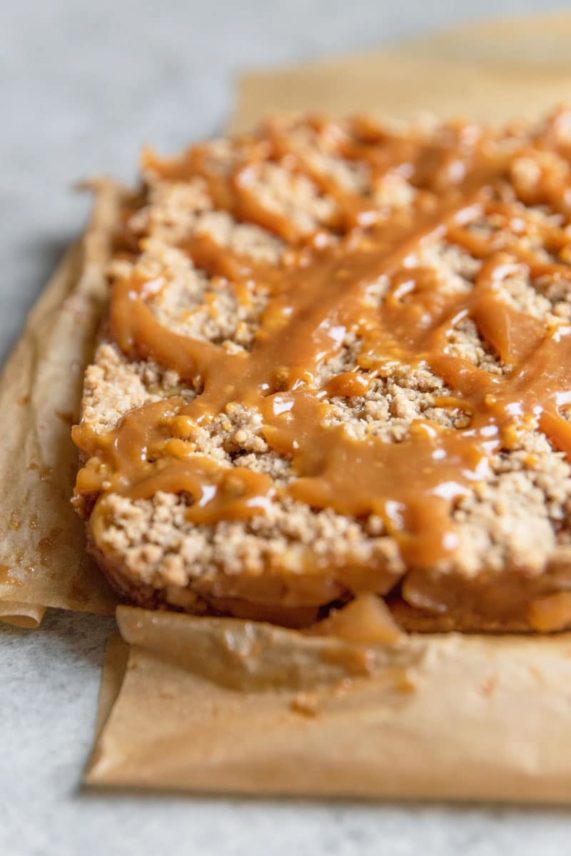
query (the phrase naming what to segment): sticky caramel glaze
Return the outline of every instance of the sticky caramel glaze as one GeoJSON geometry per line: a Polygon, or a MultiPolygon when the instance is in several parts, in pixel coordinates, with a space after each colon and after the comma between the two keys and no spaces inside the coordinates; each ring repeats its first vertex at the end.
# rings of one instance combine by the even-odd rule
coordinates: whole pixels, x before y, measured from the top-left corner
{"type": "MultiPolygon", "coordinates": [[[[74,429],[74,441],[90,459],[78,475],[77,495],[101,497],[112,491],[138,500],[162,490],[190,495],[189,518],[196,523],[242,520],[264,513],[275,496],[287,495],[316,508],[330,508],[349,516],[379,515],[397,542],[408,568],[434,568],[450,559],[458,543],[451,514],[456,503],[489,475],[491,455],[513,446],[521,429],[537,424],[557,448],[571,455],[571,427],[558,410],[571,402],[571,328],[563,325],[547,330],[540,321],[513,308],[500,297],[500,282],[522,266],[530,277],[568,275],[568,267],[537,258],[516,235],[503,232],[501,241],[483,240],[469,227],[482,217],[525,218],[507,178],[510,159],[490,156],[484,144],[464,143],[460,127],[452,143],[439,149],[419,142],[386,140],[383,148],[373,128],[361,125],[358,142],[340,141],[344,156],[364,159],[376,176],[398,165],[424,188],[412,210],[386,218],[372,203],[322,177],[286,137],[270,127],[266,138],[251,142],[248,158],[225,176],[212,169],[205,148],[193,148],[180,162],[152,165],[164,178],[182,180],[201,175],[216,206],[272,231],[294,246],[275,267],[256,265],[205,238],[194,238],[184,246],[196,265],[211,274],[268,294],[267,306],[250,352],[231,353],[221,346],[172,333],[157,321],[150,306],[161,281],[119,280],[114,284],[111,305],[111,334],[123,352],[133,358],[152,359],[177,373],[199,393],[191,403],[175,398],[129,412],[114,431],[102,437],[85,425],[74,429]],[[355,440],[341,425],[326,425],[327,395],[363,395],[369,382],[357,370],[335,377],[321,388],[314,387],[318,367],[337,353],[348,330],[356,333],[361,343],[358,367],[371,372],[393,362],[428,366],[453,392],[452,404],[470,416],[468,428],[444,428],[427,420],[416,419],[402,442],[387,442],[375,436],[355,440]],[[264,438],[273,450],[290,458],[295,476],[286,486],[276,486],[269,476],[240,467],[224,467],[195,453],[185,440],[185,426],[207,423],[233,401],[262,411],[264,438]],[[287,158],[335,201],[337,239],[320,232],[303,239],[289,220],[262,206],[252,187],[252,175],[263,160],[287,158]],[[450,292],[421,261],[421,250],[436,240],[462,245],[483,262],[473,288],[467,293],[450,292]],[[504,374],[491,374],[446,351],[451,332],[468,317],[504,364],[504,374]],[[382,281],[387,289],[379,307],[371,298],[370,287],[382,281]]],[[[561,229],[545,238],[562,248],[561,229]]],[[[555,190],[550,182],[545,188],[552,204],[555,190]]]]}

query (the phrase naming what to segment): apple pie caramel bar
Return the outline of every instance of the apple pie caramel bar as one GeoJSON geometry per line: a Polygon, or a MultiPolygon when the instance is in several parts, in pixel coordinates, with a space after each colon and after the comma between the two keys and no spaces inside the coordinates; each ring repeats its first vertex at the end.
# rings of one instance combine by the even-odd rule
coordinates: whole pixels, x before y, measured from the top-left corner
{"type": "Polygon", "coordinates": [[[178,157],[165,159],[145,150],[140,187],[126,197],[116,228],[109,269],[109,306],[92,363],[86,370],[81,418],[72,435],[82,457],[73,503],[87,521],[89,548],[121,598],[139,605],[259,619],[304,628],[363,594],[382,597],[402,627],[421,630],[557,630],[571,625],[571,241],[571,113],[561,108],[536,127],[515,122],[500,131],[465,122],[395,125],[361,117],[338,122],[315,116],[270,119],[253,133],[194,145],[178,157]]]}

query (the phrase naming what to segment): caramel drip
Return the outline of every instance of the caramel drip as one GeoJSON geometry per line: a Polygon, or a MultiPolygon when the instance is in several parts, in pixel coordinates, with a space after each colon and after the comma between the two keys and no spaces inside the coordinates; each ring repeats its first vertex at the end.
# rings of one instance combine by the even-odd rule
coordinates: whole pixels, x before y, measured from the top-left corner
{"type": "MultiPolygon", "coordinates": [[[[520,430],[537,425],[560,450],[571,456],[571,427],[558,410],[571,403],[571,327],[560,324],[550,329],[537,319],[512,307],[502,296],[502,282],[520,269],[531,278],[568,275],[568,267],[534,253],[522,236],[543,229],[542,243],[557,255],[566,244],[561,227],[532,224],[508,180],[510,157],[491,154],[484,138],[458,129],[444,145],[391,136],[366,120],[355,121],[351,135],[313,120],[346,159],[366,163],[373,182],[392,170],[406,174],[421,192],[408,212],[384,214],[371,198],[349,191],[318,170],[296,142],[270,123],[262,136],[243,142],[244,159],[224,174],[210,162],[207,147],[194,147],[178,162],[146,162],[168,181],[202,177],[216,206],[274,232],[294,247],[278,266],[257,265],[216,245],[210,237],[195,236],[183,246],[196,266],[243,289],[267,293],[268,302],[250,352],[231,353],[224,347],[173,333],[156,321],[151,302],[162,283],[125,279],[114,283],[111,308],[111,333],[121,350],[133,358],[154,360],[200,391],[191,403],[175,398],[132,411],[106,436],[94,435],[85,425],[74,429],[74,441],[91,458],[77,478],[77,494],[99,496],[112,491],[135,499],[152,497],[158,490],[190,495],[189,518],[202,525],[265,514],[274,497],[286,495],[316,508],[330,508],[349,516],[379,515],[410,566],[431,567],[451,556],[458,543],[451,513],[456,503],[488,477],[492,455],[515,444],[520,430]],[[440,404],[457,407],[470,417],[466,429],[444,428],[427,420],[415,420],[402,442],[389,442],[371,434],[357,440],[343,426],[327,423],[327,396],[364,396],[375,372],[397,361],[413,367],[425,365],[442,378],[453,393],[440,404]],[[195,452],[183,428],[207,423],[235,401],[262,411],[264,437],[272,449],[290,459],[295,476],[286,486],[276,486],[270,477],[241,467],[224,467],[195,452]],[[261,162],[287,162],[335,202],[337,239],[304,238],[287,218],[264,206],[256,196],[254,176],[261,162]],[[453,291],[422,263],[422,249],[440,240],[463,247],[483,262],[474,285],[468,292],[453,291]],[[464,319],[471,319],[503,365],[502,374],[492,374],[448,352],[449,337],[464,319]],[[320,366],[339,352],[347,332],[357,333],[361,344],[357,369],[337,375],[320,387],[317,382],[320,366]],[[482,238],[473,227],[479,219],[492,217],[508,225],[495,236],[482,238]],[[386,291],[376,306],[371,289],[382,283],[386,291]]],[[[566,200],[556,200],[553,180],[546,177],[543,196],[561,213],[566,200]]]]}

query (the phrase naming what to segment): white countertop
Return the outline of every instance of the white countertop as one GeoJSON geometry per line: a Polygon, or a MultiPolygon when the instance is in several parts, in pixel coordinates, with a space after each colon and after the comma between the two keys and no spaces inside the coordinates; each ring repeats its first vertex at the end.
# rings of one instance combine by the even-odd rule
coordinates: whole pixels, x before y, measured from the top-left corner
{"type": "MultiPolygon", "coordinates": [[[[130,180],[141,142],[151,141],[160,151],[172,151],[191,139],[209,135],[222,129],[232,98],[232,75],[240,69],[374,46],[387,39],[416,34],[466,18],[513,12],[546,11],[542,0],[483,0],[461,3],[450,0],[355,0],[343,3],[328,0],[172,0],[14,0],[3,5],[0,32],[0,173],[2,268],[0,283],[0,359],[5,356],[27,312],[70,240],[80,232],[88,201],[70,191],[78,179],[104,172],[130,180]]],[[[503,854],[558,856],[569,851],[571,814],[562,810],[443,806],[219,799],[80,791],[80,777],[91,743],[101,660],[111,620],[52,612],[37,633],[0,627],[0,853],[10,856],[95,856],[166,854],[306,856],[373,856],[499,856],[503,854]]]]}

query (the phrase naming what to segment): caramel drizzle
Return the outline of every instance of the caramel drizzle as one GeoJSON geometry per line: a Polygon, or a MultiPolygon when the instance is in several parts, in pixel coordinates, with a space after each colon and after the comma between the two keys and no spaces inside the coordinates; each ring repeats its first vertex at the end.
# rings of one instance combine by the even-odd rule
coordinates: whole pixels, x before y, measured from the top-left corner
{"type": "MultiPolygon", "coordinates": [[[[279,267],[258,266],[203,237],[193,237],[184,247],[196,265],[233,283],[267,291],[268,303],[251,351],[232,354],[221,346],[175,334],[159,324],[148,304],[157,285],[134,278],[119,280],[113,286],[110,317],[111,335],[124,353],[134,358],[152,359],[201,390],[191,404],[177,398],[142,407],[125,415],[117,429],[102,437],[84,426],[74,428],[74,441],[90,459],[78,476],[76,494],[102,496],[111,491],[135,498],[149,498],[160,490],[190,495],[189,518],[200,525],[264,514],[275,495],[288,495],[309,505],[355,516],[380,515],[410,566],[431,567],[451,556],[458,542],[451,513],[456,503],[489,475],[491,455],[514,446],[520,430],[537,424],[559,450],[571,455],[571,426],[558,411],[571,402],[571,328],[562,324],[548,330],[540,321],[513,308],[500,297],[500,283],[521,266],[533,280],[541,276],[568,277],[569,267],[540,258],[513,230],[500,230],[498,240],[482,239],[469,227],[481,217],[494,217],[526,234],[532,227],[508,180],[509,157],[490,154],[486,139],[468,139],[462,126],[440,147],[417,140],[399,140],[364,119],[353,123],[353,137],[313,119],[316,130],[330,129],[342,157],[367,163],[374,179],[391,170],[409,175],[420,189],[415,205],[405,214],[388,214],[361,194],[351,193],[323,175],[277,126],[270,124],[261,136],[243,142],[244,158],[228,176],[214,170],[205,147],[193,147],[180,161],[150,164],[166,180],[187,180],[199,176],[205,181],[215,205],[275,233],[294,246],[279,267]],[[425,419],[416,419],[402,442],[387,442],[373,435],[357,441],[342,426],[324,425],[328,395],[352,396],[365,394],[370,380],[358,370],[376,371],[395,361],[412,366],[426,365],[454,391],[451,403],[471,416],[467,429],[447,429],[425,419]],[[285,487],[277,487],[269,476],[241,467],[224,467],[194,452],[185,439],[195,425],[207,422],[233,401],[261,410],[264,437],[273,450],[289,457],[296,477],[285,487]],[[305,240],[287,219],[261,205],[252,187],[252,176],[260,162],[282,161],[306,176],[335,201],[337,215],[329,227],[341,232],[336,242],[321,231],[305,240]],[[458,244],[483,262],[470,293],[451,293],[421,261],[421,249],[435,240],[458,244]],[[446,352],[450,333],[468,317],[505,366],[503,375],[492,374],[446,352]],[[362,344],[357,369],[335,377],[318,389],[314,379],[320,365],[338,352],[347,331],[357,332],[362,344]],[[369,287],[382,280],[388,286],[380,307],[372,306],[369,287]]],[[[548,203],[563,213],[569,191],[560,186],[557,196],[549,173],[526,204],[548,203]]],[[[543,244],[556,256],[566,244],[562,227],[541,225],[543,244]]],[[[547,146],[547,135],[534,145],[547,146]]]]}

